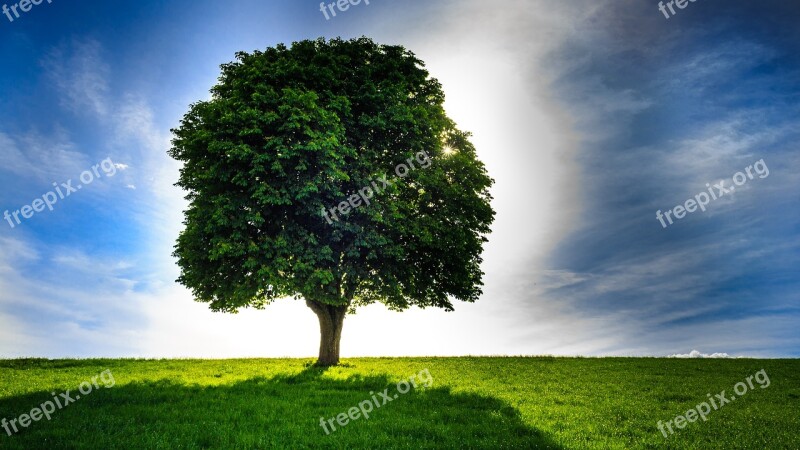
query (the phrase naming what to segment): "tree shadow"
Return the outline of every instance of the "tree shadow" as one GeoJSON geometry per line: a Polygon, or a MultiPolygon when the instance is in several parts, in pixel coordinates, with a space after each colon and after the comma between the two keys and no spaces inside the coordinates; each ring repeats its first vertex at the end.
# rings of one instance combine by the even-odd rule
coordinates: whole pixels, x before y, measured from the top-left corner
{"type": "MultiPolygon", "coordinates": [[[[0,427],[0,448],[91,448],[206,449],[229,448],[535,448],[560,449],[547,435],[524,424],[518,411],[499,399],[470,393],[453,392],[447,387],[411,387],[405,395],[398,392],[398,385],[386,375],[360,376],[338,379],[326,375],[326,369],[312,366],[295,375],[282,375],[269,378],[259,377],[229,384],[209,385],[184,384],[167,379],[119,384],[111,388],[100,388],[52,414],[52,419],[35,422],[9,437],[0,427]],[[366,420],[362,415],[343,426],[336,422],[338,416],[361,404],[366,411],[368,401],[373,409],[366,420]],[[319,424],[322,417],[326,420],[326,429],[319,424]]],[[[38,392],[0,399],[0,418],[12,419],[53,398],[49,389],[38,392]]]]}

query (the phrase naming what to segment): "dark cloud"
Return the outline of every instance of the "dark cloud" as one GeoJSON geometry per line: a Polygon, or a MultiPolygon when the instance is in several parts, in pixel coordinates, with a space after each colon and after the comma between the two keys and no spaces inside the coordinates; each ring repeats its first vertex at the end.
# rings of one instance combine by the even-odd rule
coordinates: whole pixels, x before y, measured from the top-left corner
{"type": "MultiPolygon", "coordinates": [[[[800,287],[800,202],[797,195],[800,160],[796,143],[799,136],[800,46],[796,24],[800,18],[800,7],[774,2],[735,2],[717,3],[698,1],[667,21],[654,4],[611,4],[598,10],[560,50],[551,55],[559,72],[556,88],[561,101],[577,119],[583,142],[578,159],[583,175],[579,183],[585,208],[577,231],[565,238],[549,260],[553,269],[574,275],[575,282],[551,288],[547,296],[571,303],[580,315],[623,318],[631,324],[627,340],[637,341],[640,349],[653,349],[677,327],[692,327],[698,341],[728,333],[710,325],[765,317],[800,318],[797,292],[800,287]],[[769,168],[769,176],[748,181],[737,192],[711,202],[706,212],[695,211],[664,230],[656,217],[656,210],[666,211],[707,190],[706,185],[726,178],[729,188],[733,174],[762,159],[769,168]]],[[[788,331],[750,352],[799,355],[797,333],[788,331]]],[[[709,349],[736,354],[745,350],[743,344],[731,342],[729,347],[709,349]]]]}

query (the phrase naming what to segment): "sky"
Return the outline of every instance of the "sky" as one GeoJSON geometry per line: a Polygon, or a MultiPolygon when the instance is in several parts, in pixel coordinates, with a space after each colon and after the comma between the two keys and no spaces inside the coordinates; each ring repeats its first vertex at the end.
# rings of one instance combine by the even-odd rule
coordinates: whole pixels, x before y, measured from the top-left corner
{"type": "Polygon", "coordinates": [[[444,87],[447,113],[472,139],[495,184],[492,191],[496,219],[484,251],[484,295],[474,304],[456,303],[454,312],[414,309],[399,314],[374,304],[345,319],[341,356],[510,355],[658,356],[712,354],[739,357],[800,357],[800,63],[800,4],[775,0],[714,2],[702,0],[661,12],[656,2],[510,0],[500,3],[471,0],[371,0],[326,19],[317,1],[51,1],[0,17],[0,213],[9,212],[0,222],[0,357],[314,357],[320,340],[317,318],[302,301],[287,299],[234,315],[211,312],[175,281],[180,273],[172,254],[186,204],[177,182],[179,164],[167,156],[171,133],[191,103],[209,98],[221,64],[232,61],[237,51],[252,51],[304,39],[367,36],[381,43],[402,45],[415,53],[444,87]]]}

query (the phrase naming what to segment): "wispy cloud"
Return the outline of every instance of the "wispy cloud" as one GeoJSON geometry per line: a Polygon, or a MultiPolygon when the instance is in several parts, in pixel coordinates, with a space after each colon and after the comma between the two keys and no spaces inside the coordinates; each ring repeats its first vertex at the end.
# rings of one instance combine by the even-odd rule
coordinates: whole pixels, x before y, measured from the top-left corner
{"type": "Polygon", "coordinates": [[[102,54],[102,46],[98,41],[91,39],[73,39],[54,48],[46,55],[42,62],[42,66],[60,93],[62,106],[76,113],[85,112],[103,116],[109,113],[108,96],[110,91],[109,80],[111,71],[102,54]]]}
{"type": "Polygon", "coordinates": [[[58,128],[49,136],[33,130],[24,135],[11,135],[0,131],[0,154],[3,158],[4,163],[0,170],[9,172],[23,179],[39,183],[49,184],[54,181],[62,179],[66,176],[75,176],[85,169],[90,160],[86,154],[80,151],[70,138],[65,130],[58,128]]]}

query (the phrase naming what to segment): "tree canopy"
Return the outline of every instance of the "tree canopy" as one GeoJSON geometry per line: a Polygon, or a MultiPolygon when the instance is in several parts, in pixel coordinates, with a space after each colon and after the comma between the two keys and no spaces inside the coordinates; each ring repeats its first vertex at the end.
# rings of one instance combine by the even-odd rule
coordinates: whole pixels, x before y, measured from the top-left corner
{"type": "Polygon", "coordinates": [[[380,302],[397,311],[414,306],[453,309],[451,299],[473,302],[481,295],[481,251],[494,216],[489,189],[493,184],[468,137],[444,114],[442,85],[425,70],[423,62],[401,46],[377,44],[368,38],[348,40],[306,40],[250,53],[237,52],[235,61],[223,65],[218,83],[211,90],[211,99],[192,104],[174,133],[170,156],[184,163],[177,185],[186,190],[189,204],[174,253],[182,270],[178,281],[191,289],[196,300],[209,303],[212,311],[235,312],[244,307],[262,308],[278,297],[303,298],[319,314],[380,302]],[[322,213],[384,176],[395,181],[366,203],[331,222],[322,213]],[[429,164],[397,177],[396,166],[424,154],[429,164]]]}

